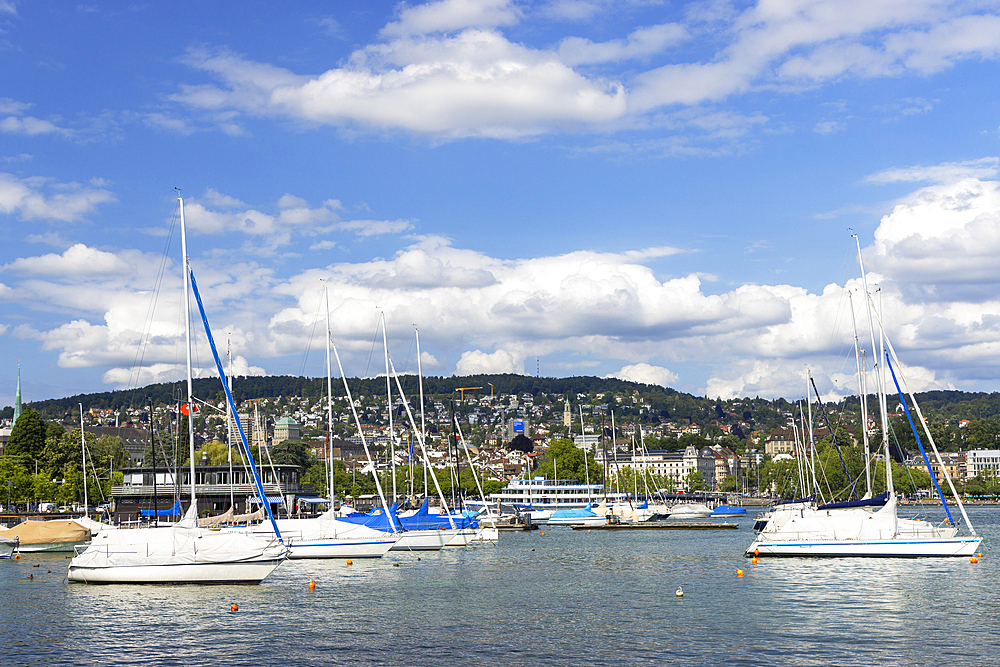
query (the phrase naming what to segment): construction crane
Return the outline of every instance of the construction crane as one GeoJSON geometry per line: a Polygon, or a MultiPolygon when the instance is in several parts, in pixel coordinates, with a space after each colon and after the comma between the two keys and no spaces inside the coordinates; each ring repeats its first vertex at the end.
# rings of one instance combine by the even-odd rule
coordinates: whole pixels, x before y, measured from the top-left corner
{"type": "Polygon", "coordinates": [[[493,399],[494,395],[494,386],[493,384],[488,382],[487,384],[491,387],[491,399],[493,399]]]}
{"type": "Polygon", "coordinates": [[[459,388],[455,389],[461,392],[461,396],[460,400],[464,403],[464,391],[467,390],[471,390],[482,389],[481,385],[480,387],[475,387],[459,388]]]}

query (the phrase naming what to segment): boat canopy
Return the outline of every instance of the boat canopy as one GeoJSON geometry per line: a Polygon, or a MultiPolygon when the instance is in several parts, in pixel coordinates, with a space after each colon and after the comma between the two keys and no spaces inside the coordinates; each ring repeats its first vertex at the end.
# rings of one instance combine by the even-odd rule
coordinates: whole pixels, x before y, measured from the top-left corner
{"type": "Polygon", "coordinates": [[[867,499],[848,501],[819,505],[816,509],[833,509],[850,508],[874,506],[882,507],[888,502],[889,493],[887,492],[880,495],[867,499]]]}
{"type": "Polygon", "coordinates": [[[36,544],[55,544],[71,542],[85,542],[91,538],[91,531],[72,520],[28,520],[4,532],[4,536],[10,538],[18,537],[21,546],[36,544]]]}
{"type": "Polygon", "coordinates": [[[179,499],[175,501],[172,507],[166,509],[148,510],[141,510],[141,516],[180,516],[182,515],[179,499]]]}

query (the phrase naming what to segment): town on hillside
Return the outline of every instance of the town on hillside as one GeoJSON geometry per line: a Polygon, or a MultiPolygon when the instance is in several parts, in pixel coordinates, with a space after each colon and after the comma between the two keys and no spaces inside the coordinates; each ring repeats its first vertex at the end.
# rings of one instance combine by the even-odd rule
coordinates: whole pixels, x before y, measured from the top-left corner
{"type": "MultiPolygon", "coordinates": [[[[405,401],[392,386],[392,399],[387,398],[385,378],[354,381],[353,404],[343,393],[327,399],[323,381],[303,378],[237,378],[238,425],[230,419],[217,384],[199,381],[194,409],[183,403],[180,384],[157,385],[129,392],[135,402],[126,404],[126,391],[21,404],[19,385],[15,405],[0,412],[0,491],[7,507],[71,506],[82,502],[82,438],[86,443],[92,503],[133,498],[137,518],[142,497],[159,484],[157,506],[170,507],[170,494],[189,482],[185,468],[191,462],[184,435],[192,418],[196,447],[197,483],[220,487],[213,511],[226,504],[222,487],[238,485],[251,495],[240,446],[240,429],[274,493],[286,506],[331,495],[329,470],[333,468],[333,494],[354,498],[374,494],[373,472],[399,496],[424,493],[424,466],[433,471],[446,493],[473,496],[498,490],[515,477],[534,475],[569,482],[603,484],[607,490],[628,493],[714,491],[773,497],[794,497],[797,459],[816,460],[832,497],[842,496],[864,467],[863,441],[881,442],[880,424],[870,418],[862,426],[857,398],[821,405],[756,398],[723,400],[696,397],[660,387],[598,378],[552,379],[502,375],[426,379],[422,411],[414,378],[407,378],[405,401]],[[416,434],[424,429],[425,452],[416,434]]],[[[968,496],[996,495],[1000,455],[1000,402],[993,396],[932,391],[921,400],[945,467],[968,496]]],[[[893,444],[891,465],[901,468],[895,479],[908,480],[904,494],[927,495],[932,485],[900,405],[890,422],[893,444]]],[[[886,465],[873,444],[870,463],[886,465]]]]}

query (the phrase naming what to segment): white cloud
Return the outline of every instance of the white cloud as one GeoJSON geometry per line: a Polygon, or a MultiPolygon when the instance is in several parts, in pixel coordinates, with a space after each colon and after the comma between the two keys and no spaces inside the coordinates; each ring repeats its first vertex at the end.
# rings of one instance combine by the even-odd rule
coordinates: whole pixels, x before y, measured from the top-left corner
{"type": "Polygon", "coordinates": [[[464,352],[456,365],[456,370],[454,374],[459,376],[481,374],[500,374],[505,373],[524,374],[524,358],[505,350],[501,349],[491,353],[485,353],[479,350],[475,350],[464,352]]]}
{"type": "Polygon", "coordinates": [[[640,363],[627,365],[617,372],[606,376],[640,383],[663,386],[669,386],[676,383],[680,379],[677,374],[664,367],[656,366],[644,362],[640,363]]]}
{"type": "Polygon", "coordinates": [[[84,185],[77,183],[59,183],[51,179],[35,177],[27,178],[20,178],[8,173],[0,173],[0,212],[10,215],[17,214],[21,220],[33,220],[38,219],[71,222],[79,221],[96,209],[97,205],[116,201],[115,196],[105,188],[84,185]]]}
{"type": "Polygon", "coordinates": [[[67,249],[62,255],[50,254],[38,257],[19,258],[9,264],[3,265],[3,269],[24,275],[37,276],[97,276],[130,275],[136,272],[135,267],[120,256],[88,247],[82,244],[77,244],[67,249]]]}
{"type": "Polygon", "coordinates": [[[911,73],[930,74],[967,59],[996,59],[1000,45],[1000,17],[984,13],[977,8],[931,0],[891,0],[873,3],[865,0],[805,0],[797,2],[762,2],[726,19],[733,39],[703,62],[671,63],[639,75],[629,97],[634,110],[640,111],[669,105],[721,100],[756,88],[776,86],[806,87],[846,76],[869,78],[911,73]]]}
{"type": "Polygon", "coordinates": [[[174,99],[199,109],[234,109],[256,115],[292,117],[308,123],[376,129],[401,129],[445,137],[473,136],[507,138],[536,135],[556,126],[571,127],[581,124],[602,123],[618,118],[625,112],[625,94],[620,84],[587,78],[573,71],[553,54],[512,43],[493,30],[469,29],[452,36],[398,39],[355,52],[346,66],[312,77],[297,76],[288,71],[247,61],[233,54],[192,51],[188,63],[221,79],[222,86],[185,87],[174,99]]]}
{"type": "Polygon", "coordinates": [[[995,177],[1000,169],[1000,158],[994,157],[988,157],[975,160],[926,166],[914,166],[888,169],[869,176],[866,181],[874,183],[917,182],[926,182],[942,184],[952,184],[961,179],[970,178],[977,179],[995,177]]]}
{"type": "Polygon", "coordinates": [[[450,32],[470,28],[493,28],[517,24],[521,13],[511,0],[439,0],[434,2],[413,6],[401,5],[400,19],[385,26],[382,31],[385,35],[397,36],[422,35],[439,32],[450,32]]]}
{"type": "Polygon", "coordinates": [[[596,43],[584,38],[574,37],[565,38],[559,45],[558,54],[563,63],[571,66],[576,65],[619,61],[638,58],[643,58],[660,53],[668,47],[690,38],[688,32],[682,25],[672,23],[640,28],[630,33],[625,39],[596,43]]]}
{"type": "MultiPolygon", "coordinates": [[[[337,263],[281,278],[270,265],[236,263],[230,254],[195,266],[216,332],[233,332],[234,351],[249,361],[301,356],[322,326],[322,278],[329,288],[332,324],[349,374],[363,374],[379,310],[386,314],[391,350],[412,349],[412,324],[419,325],[426,369],[455,369],[455,373],[524,372],[525,361],[539,356],[548,367],[578,368],[720,396],[752,395],[793,397],[803,394],[805,368],[811,368],[825,397],[854,392],[852,305],[865,338],[867,323],[859,278],[813,291],[793,285],[713,285],[710,291],[702,274],[661,275],[645,264],[661,266],[682,250],[668,245],[615,253],[582,250],[553,256],[503,259],[455,246],[441,236],[414,237],[393,256],[337,263]],[[704,386],[693,386],[692,368],[709,368],[704,386]]],[[[897,170],[904,182],[929,173],[935,182],[900,200],[882,220],[865,252],[872,286],[877,288],[887,332],[906,365],[903,369],[915,390],[960,386],[959,378],[997,379],[1000,366],[1000,273],[994,258],[1000,254],[1000,181],[969,177],[968,172],[994,169],[992,160],[897,170]]],[[[165,290],[152,317],[147,313],[158,264],[156,258],[130,250],[97,249],[77,245],[62,253],[10,260],[0,300],[64,316],[52,325],[15,328],[13,334],[38,340],[44,349],[58,351],[60,366],[112,368],[115,384],[135,358],[137,341],[148,340],[144,356],[151,377],[167,377],[175,366],[182,336],[178,269],[170,262],[165,290]]],[[[292,194],[277,202],[271,223],[311,226],[316,209],[292,194]]],[[[215,192],[204,198],[219,215],[256,210],[252,206],[215,192]]],[[[415,372],[413,357],[401,363],[400,372],[415,372]]],[[[209,358],[202,342],[200,367],[209,358]]]]}

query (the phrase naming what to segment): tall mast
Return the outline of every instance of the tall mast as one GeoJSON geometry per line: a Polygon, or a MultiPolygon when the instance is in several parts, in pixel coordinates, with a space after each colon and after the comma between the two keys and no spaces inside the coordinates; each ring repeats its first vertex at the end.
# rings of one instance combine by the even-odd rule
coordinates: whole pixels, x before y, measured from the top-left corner
{"type": "MultiPolygon", "coordinates": [[[[83,428],[83,412],[82,403],[80,403],[81,438],[82,459],[83,465],[84,504],[84,513],[87,514],[88,498],[87,484],[86,461],[86,457],[85,434],[83,428]]],[[[155,476],[154,478],[154,485],[155,483],[155,476]]]]}
{"type": "MultiPolygon", "coordinates": [[[[422,378],[422,365],[419,341],[419,332],[415,325],[415,331],[418,373],[418,380],[420,403],[421,431],[421,437],[424,437],[426,433],[425,418],[424,396],[422,378]]],[[[411,494],[412,492],[413,480],[412,459],[413,461],[412,441],[411,437],[410,453],[411,475],[411,494]]],[[[424,466],[424,485],[425,497],[427,494],[427,468],[424,466]]]]}
{"type": "Polygon", "coordinates": [[[194,415],[191,326],[190,321],[190,268],[186,240],[186,228],[182,196],[178,198],[180,213],[181,236],[182,250],[182,269],[184,277],[184,302],[186,353],[186,371],[188,418],[188,433],[190,464],[190,506],[196,508],[195,482],[196,478],[193,419],[194,415]]]}
{"type": "MultiPolygon", "coordinates": [[[[228,448],[229,480],[231,503],[231,508],[235,508],[234,495],[233,464],[232,455],[233,440],[232,433],[233,419],[231,417],[227,419],[228,448]]],[[[227,353],[229,364],[229,372],[227,380],[230,392],[232,395],[233,383],[233,362],[231,350],[231,331],[227,337],[227,353]]]]}
{"type": "Polygon", "coordinates": [[[581,439],[584,446],[583,449],[585,460],[585,470],[587,489],[587,502],[589,508],[591,501],[591,494],[589,472],[588,454],[584,429],[584,423],[582,409],[582,404],[578,404],[581,427],[581,439]]]}
{"type": "Polygon", "coordinates": [[[866,498],[870,498],[872,493],[869,463],[870,457],[870,448],[867,427],[867,404],[866,387],[864,377],[864,357],[858,336],[856,319],[853,307],[853,298],[850,290],[848,293],[854,333],[856,361],[858,371],[859,393],[861,412],[861,426],[865,456],[866,498]]]}
{"type": "Polygon", "coordinates": [[[332,372],[331,347],[331,334],[328,289],[324,283],[324,293],[326,316],[326,360],[328,405],[328,425],[327,430],[328,446],[327,453],[329,473],[329,485],[330,509],[334,509],[335,484],[334,479],[335,472],[333,463],[332,402],[332,372]]]}
{"type": "MultiPolygon", "coordinates": [[[[873,361],[873,368],[876,372],[877,393],[879,402],[880,422],[886,465],[886,481],[887,491],[892,495],[894,491],[892,482],[890,445],[889,441],[887,409],[887,399],[885,389],[884,366],[882,362],[884,355],[880,354],[873,361]]],[[[869,289],[858,235],[854,234],[858,251],[858,258],[867,308],[870,336],[873,354],[876,350],[874,326],[872,311],[873,306],[869,289]]]]}
{"type": "Polygon", "coordinates": [[[382,325],[382,330],[384,347],[387,391],[387,405],[388,433],[390,449],[390,457],[392,477],[393,503],[396,502],[397,492],[394,447],[394,436],[392,414],[391,385],[390,381],[389,360],[384,312],[380,312],[380,317],[382,325]]]}

